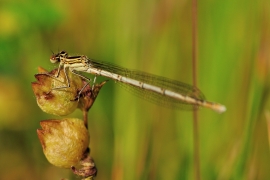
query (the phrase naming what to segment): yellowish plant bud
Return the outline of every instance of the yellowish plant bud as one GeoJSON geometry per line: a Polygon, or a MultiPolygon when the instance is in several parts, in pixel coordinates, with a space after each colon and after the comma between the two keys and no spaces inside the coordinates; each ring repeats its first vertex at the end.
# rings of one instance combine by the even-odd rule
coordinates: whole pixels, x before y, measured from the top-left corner
{"type": "Polygon", "coordinates": [[[69,168],[78,164],[83,157],[86,150],[89,144],[89,135],[87,130],[82,120],[74,118],[67,118],[62,120],[44,120],[40,122],[42,129],[38,129],[37,132],[40,141],[45,155],[48,161],[52,164],[59,167],[65,168],[69,168]]]}
{"type": "Polygon", "coordinates": [[[62,116],[67,115],[71,113],[76,109],[78,105],[78,101],[74,100],[78,95],[79,90],[80,91],[83,86],[83,81],[79,76],[75,75],[69,71],[67,71],[67,75],[69,78],[70,83],[70,87],[66,87],[68,83],[65,74],[63,70],[61,70],[59,75],[57,78],[57,69],[54,70],[47,74],[45,69],[39,68],[39,74],[36,74],[35,77],[38,81],[32,83],[32,88],[36,97],[38,106],[45,112],[50,114],[62,116]],[[66,88],[60,88],[64,87],[66,88]]]}

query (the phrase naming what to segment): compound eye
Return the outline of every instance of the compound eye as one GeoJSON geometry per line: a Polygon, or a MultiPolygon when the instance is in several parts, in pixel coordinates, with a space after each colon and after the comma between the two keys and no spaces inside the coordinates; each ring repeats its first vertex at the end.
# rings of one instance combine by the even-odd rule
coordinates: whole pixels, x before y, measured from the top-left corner
{"type": "Polygon", "coordinates": [[[52,55],[50,58],[50,62],[52,63],[56,63],[60,60],[57,59],[60,59],[55,56],[56,55],[52,55]]]}

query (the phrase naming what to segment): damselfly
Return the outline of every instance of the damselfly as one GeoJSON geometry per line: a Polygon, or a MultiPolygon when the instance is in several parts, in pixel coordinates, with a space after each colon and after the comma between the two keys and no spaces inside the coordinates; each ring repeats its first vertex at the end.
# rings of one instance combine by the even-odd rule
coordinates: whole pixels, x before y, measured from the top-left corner
{"type": "Polygon", "coordinates": [[[104,62],[91,59],[84,55],[80,56],[68,56],[68,52],[63,51],[52,55],[50,59],[51,63],[59,63],[59,66],[57,74],[55,78],[57,78],[61,69],[63,68],[67,81],[67,86],[53,88],[52,90],[71,87],[70,86],[69,78],[66,71],[67,68],[73,73],[83,78],[84,79],[91,80],[83,76],[77,72],[86,72],[95,75],[93,83],[93,87],[95,82],[96,76],[101,76],[109,78],[118,82],[122,85],[129,88],[140,96],[146,99],[151,101],[162,105],[175,107],[186,108],[196,108],[200,106],[212,109],[220,113],[226,111],[226,107],[220,104],[211,102],[205,100],[203,93],[197,88],[193,86],[174,80],[154,75],[139,71],[126,69],[119,66],[104,62]]]}

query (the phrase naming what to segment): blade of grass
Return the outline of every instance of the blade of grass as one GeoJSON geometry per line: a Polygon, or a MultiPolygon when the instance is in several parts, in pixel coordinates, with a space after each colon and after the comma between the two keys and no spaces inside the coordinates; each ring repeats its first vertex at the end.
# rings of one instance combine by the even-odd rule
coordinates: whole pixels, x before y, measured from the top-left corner
{"type": "MultiPolygon", "coordinates": [[[[197,44],[197,0],[192,0],[192,66],[193,80],[193,84],[196,88],[197,86],[197,57],[198,53],[197,44]]],[[[194,108],[193,113],[193,135],[194,141],[193,139],[194,145],[194,172],[195,176],[194,176],[196,180],[200,180],[200,166],[199,147],[199,130],[198,117],[197,108],[194,108]]]]}

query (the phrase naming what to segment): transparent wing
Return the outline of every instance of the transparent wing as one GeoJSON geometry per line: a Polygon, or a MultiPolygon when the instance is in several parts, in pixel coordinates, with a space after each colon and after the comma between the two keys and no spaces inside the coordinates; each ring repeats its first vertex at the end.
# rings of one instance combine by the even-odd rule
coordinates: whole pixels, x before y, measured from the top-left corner
{"type": "MultiPolygon", "coordinates": [[[[205,100],[203,93],[197,88],[188,84],[174,80],[159,76],[139,71],[126,69],[116,65],[110,63],[89,59],[92,67],[108,71],[126,77],[140,81],[146,83],[160,87],[164,89],[167,89],[185,96],[189,96],[199,100],[205,100]]],[[[193,109],[194,105],[189,104],[185,102],[151,91],[117,81],[116,82],[126,89],[139,97],[147,100],[156,104],[168,107],[174,107],[184,109],[193,109]]]]}

